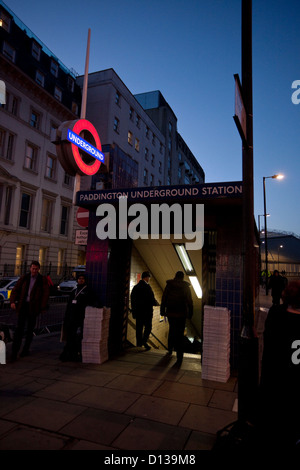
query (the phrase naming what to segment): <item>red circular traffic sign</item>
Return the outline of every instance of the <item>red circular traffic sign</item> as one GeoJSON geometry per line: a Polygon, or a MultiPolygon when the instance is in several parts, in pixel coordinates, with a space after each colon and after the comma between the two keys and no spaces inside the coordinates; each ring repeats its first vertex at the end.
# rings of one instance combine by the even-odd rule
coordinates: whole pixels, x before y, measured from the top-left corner
{"type": "Polygon", "coordinates": [[[84,208],[79,207],[77,212],[76,219],[78,224],[82,227],[86,227],[88,226],[89,218],[89,210],[84,208]]]}

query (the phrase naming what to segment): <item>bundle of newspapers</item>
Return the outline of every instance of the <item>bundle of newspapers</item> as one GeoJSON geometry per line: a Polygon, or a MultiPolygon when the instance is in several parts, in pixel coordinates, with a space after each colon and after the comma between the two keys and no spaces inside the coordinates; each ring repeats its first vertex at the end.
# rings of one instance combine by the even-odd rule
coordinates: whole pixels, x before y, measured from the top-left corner
{"type": "Polygon", "coordinates": [[[202,378],[204,379],[225,382],[229,379],[230,375],[230,311],[226,308],[218,307],[204,306],[203,339],[202,364],[202,378]]]}
{"type": "Polygon", "coordinates": [[[108,360],[108,340],[110,316],[110,308],[102,307],[104,308],[86,307],[85,314],[83,334],[82,345],[82,363],[98,363],[100,364],[108,360]]]}

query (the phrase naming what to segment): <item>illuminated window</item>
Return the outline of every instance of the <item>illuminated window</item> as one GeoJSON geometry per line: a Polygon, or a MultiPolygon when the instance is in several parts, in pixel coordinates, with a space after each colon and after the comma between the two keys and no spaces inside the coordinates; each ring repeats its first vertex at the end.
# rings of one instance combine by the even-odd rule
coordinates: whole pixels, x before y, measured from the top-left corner
{"type": "Polygon", "coordinates": [[[139,152],[140,148],[140,144],[139,139],[136,138],[135,141],[135,150],[139,152]]]}
{"type": "Polygon", "coordinates": [[[131,145],[133,145],[133,135],[131,131],[128,131],[128,143],[131,145]]]}
{"type": "Polygon", "coordinates": [[[10,18],[6,15],[4,11],[0,11],[0,27],[1,27],[8,32],[10,31],[10,18]]]}
{"type": "Polygon", "coordinates": [[[14,273],[16,276],[21,275],[22,270],[22,266],[25,260],[25,256],[26,246],[24,245],[18,245],[16,248],[15,270],[14,273]]]}

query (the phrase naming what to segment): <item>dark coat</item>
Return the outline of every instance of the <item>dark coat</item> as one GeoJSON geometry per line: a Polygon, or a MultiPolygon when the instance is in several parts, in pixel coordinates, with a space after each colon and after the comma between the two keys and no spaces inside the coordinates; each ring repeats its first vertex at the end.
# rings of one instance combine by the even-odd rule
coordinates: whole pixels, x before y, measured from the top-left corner
{"type": "MultiPolygon", "coordinates": [[[[46,277],[38,273],[37,278],[31,292],[29,305],[30,313],[36,316],[47,309],[48,305],[49,295],[49,286],[46,277]]],[[[29,273],[20,278],[13,289],[11,293],[10,300],[10,304],[15,303],[17,312],[21,311],[26,301],[30,280],[31,274],[29,273]]]]}
{"type": "Polygon", "coordinates": [[[190,284],[183,280],[177,279],[167,280],[167,284],[163,293],[161,305],[161,316],[175,317],[180,318],[191,318],[193,314],[193,303],[190,288],[190,284]]]}
{"type": "Polygon", "coordinates": [[[86,306],[94,304],[93,296],[91,292],[88,288],[86,284],[83,285],[78,285],[76,289],[70,294],[67,305],[64,323],[66,327],[70,324],[82,327],[84,322],[85,314],[85,310],[86,306]],[[72,302],[76,299],[76,303],[72,302]]]}
{"type": "Polygon", "coordinates": [[[282,293],[285,287],[285,282],[283,277],[279,274],[275,275],[276,274],[273,274],[270,279],[269,283],[269,287],[271,290],[271,295],[281,297],[282,295],[282,293]]]}
{"type": "Polygon", "coordinates": [[[153,291],[151,287],[148,283],[143,280],[140,280],[139,283],[134,286],[131,293],[131,305],[133,318],[136,318],[137,315],[153,315],[153,306],[159,305],[155,298],[153,291]]]}
{"type": "Polygon", "coordinates": [[[288,439],[300,438],[299,421],[300,423],[300,405],[299,401],[300,389],[300,314],[289,312],[286,305],[277,305],[270,308],[265,324],[264,337],[264,347],[262,359],[261,378],[259,392],[259,402],[258,417],[269,428],[268,432],[277,434],[280,439],[280,445],[283,438],[288,439]]]}

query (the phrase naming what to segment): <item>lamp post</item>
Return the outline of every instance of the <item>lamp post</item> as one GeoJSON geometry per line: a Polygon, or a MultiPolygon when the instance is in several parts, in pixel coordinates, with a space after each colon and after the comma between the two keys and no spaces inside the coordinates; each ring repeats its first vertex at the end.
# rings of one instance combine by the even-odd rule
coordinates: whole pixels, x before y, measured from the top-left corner
{"type": "Polygon", "coordinates": [[[268,295],[268,257],[267,236],[267,221],[266,200],[266,189],[265,180],[269,178],[276,179],[282,179],[284,175],[278,174],[271,176],[263,177],[263,190],[264,206],[264,210],[265,240],[265,261],[266,281],[266,295],[268,295]]]}
{"type": "Polygon", "coordinates": [[[283,245],[279,245],[278,250],[278,272],[279,270],[279,256],[280,248],[283,248],[283,245]]]}
{"type": "MultiPolygon", "coordinates": [[[[261,263],[261,233],[263,233],[260,228],[260,217],[264,217],[264,214],[260,214],[262,215],[258,215],[258,221],[259,239],[259,268],[260,282],[261,280],[261,263]]],[[[266,214],[267,217],[271,215],[270,214],[266,214]]]]}

